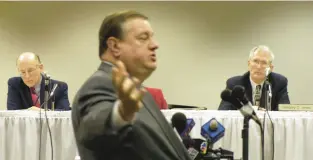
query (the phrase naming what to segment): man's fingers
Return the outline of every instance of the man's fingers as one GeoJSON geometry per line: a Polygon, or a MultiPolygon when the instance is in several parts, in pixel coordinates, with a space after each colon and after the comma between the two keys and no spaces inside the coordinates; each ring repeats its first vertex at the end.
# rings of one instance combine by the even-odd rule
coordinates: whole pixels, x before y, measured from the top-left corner
{"type": "Polygon", "coordinates": [[[117,61],[116,64],[117,68],[121,71],[119,72],[124,72],[122,73],[127,72],[126,70],[126,68],[123,62],[121,61],[117,61]]]}
{"type": "Polygon", "coordinates": [[[146,91],[144,88],[139,88],[141,89],[134,88],[130,95],[130,99],[136,102],[137,101],[141,101],[141,100],[144,95],[146,91]]]}
{"type": "Polygon", "coordinates": [[[124,72],[120,72],[122,71],[120,70],[116,67],[113,67],[112,70],[112,75],[113,83],[118,90],[121,90],[122,85],[121,87],[121,85],[126,78],[127,76],[128,78],[128,73],[124,72]]]}
{"type": "Polygon", "coordinates": [[[131,94],[132,90],[135,88],[135,83],[129,78],[125,78],[124,83],[123,81],[121,88],[122,86],[122,91],[124,95],[128,95],[131,94]]]}
{"type": "Polygon", "coordinates": [[[112,70],[112,78],[114,86],[117,87],[118,85],[117,84],[119,80],[118,79],[119,76],[118,75],[119,73],[118,72],[119,70],[115,67],[113,67],[112,70]]]}
{"type": "Polygon", "coordinates": [[[143,106],[143,103],[140,101],[138,101],[137,106],[137,111],[136,109],[137,113],[143,106]]]}

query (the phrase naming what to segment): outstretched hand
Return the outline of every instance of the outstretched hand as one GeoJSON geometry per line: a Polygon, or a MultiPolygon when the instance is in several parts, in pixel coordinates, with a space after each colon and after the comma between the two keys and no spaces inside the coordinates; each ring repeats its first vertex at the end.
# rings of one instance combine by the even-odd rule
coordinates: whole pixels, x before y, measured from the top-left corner
{"type": "Polygon", "coordinates": [[[128,121],[132,120],[136,112],[140,111],[139,110],[143,105],[141,101],[144,94],[145,94],[146,90],[142,87],[141,86],[141,82],[135,77],[130,77],[123,62],[119,61],[118,61],[114,67],[113,66],[112,77],[113,83],[117,91],[117,94],[120,101],[119,112],[124,120],[128,121]]]}

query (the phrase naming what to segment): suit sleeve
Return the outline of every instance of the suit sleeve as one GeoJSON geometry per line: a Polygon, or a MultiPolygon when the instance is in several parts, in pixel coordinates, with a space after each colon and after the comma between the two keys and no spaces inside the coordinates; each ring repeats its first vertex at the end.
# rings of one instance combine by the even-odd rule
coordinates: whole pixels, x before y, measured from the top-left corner
{"type": "Polygon", "coordinates": [[[8,85],[7,102],[7,109],[10,110],[16,110],[21,109],[20,107],[22,106],[21,101],[21,99],[19,97],[19,92],[15,86],[14,87],[13,83],[11,79],[9,80],[8,81],[8,85]]]}
{"type": "Polygon", "coordinates": [[[61,83],[62,86],[60,86],[60,92],[59,90],[58,95],[54,95],[58,98],[55,99],[55,110],[71,110],[69,101],[68,96],[68,85],[65,83],[61,83]]]}
{"type": "Polygon", "coordinates": [[[285,84],[284,82],[283,85],[280,89],[277,94],[278,98],[277,100],[278,104],[290,104],[290,102],[288,92],[287,85],[288,87],[288,80],[286,77],[284,80],[285,84]]]}
{"type": "MultiPolygon", "coordinates": [[[[102,85],[92,85],[95,84],[99,84],[98,79],[97,82],[90,82],[91,85],[81,90],[81,94],[76,101],[77,104],[73,104],[73,107],[78,107],[80,112],[80,120],[76,129],[77,138],[88,148],[92,150],[101,150],[101,152],[105,152],[109,156],[116,149],[121,147],[125,144],[125,140],[128,136],[132,129],[131,124],[123,123],[123,121],[119,121],[119,116],[116,112],[117,106],[117,98],[112,89],[106,88],[102,85]]],[[[102,81],[101,83],[106,83],[102,81]]]]}
{"type": "MultiPolygon", "coordinates": [[[[232,104],[226,101],[223,100],[222,99],[218,108],[218,110],[237,110],[232,104]]],[[[227,88],[230,89],[231,87],[231,85],[230,80],[229,78],[226,82],[226,90],[227,88]]]]}

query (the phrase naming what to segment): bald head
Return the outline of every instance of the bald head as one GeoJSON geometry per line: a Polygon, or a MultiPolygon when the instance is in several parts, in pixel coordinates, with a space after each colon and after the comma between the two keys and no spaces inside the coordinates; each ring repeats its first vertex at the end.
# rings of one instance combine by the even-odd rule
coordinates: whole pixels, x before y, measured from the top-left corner
{"type": "Polygon", "coordinates": [[[40,82],[41,78],[41,73],[43,70],[43,65],[41,64],[39,56],[31,52],[24,52],[18,57],[17,62],[17,66],[18,72],[19,72],[24,83],[29,87],[33,87],[40,82]]]}
{"type": "Polygon", "coordinates": [[[17,60],[17,65],[20,63],[26,63],[24,62],[28,63],[41,64],[41,62],[39,56],[31,52],[25,52],[20,55],[19,56],[17,60]]]}

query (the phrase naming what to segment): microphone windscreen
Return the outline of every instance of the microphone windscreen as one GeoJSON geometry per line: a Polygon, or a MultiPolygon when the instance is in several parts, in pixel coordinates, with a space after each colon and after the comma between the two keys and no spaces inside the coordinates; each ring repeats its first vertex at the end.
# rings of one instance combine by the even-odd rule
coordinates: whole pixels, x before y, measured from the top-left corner
{"type": "Polygon", "coordinates": [[[236,99],[240,100],[243,104],[247,104],[249,102],[248,98],[247,98],[245,93],[245,89],[244,87],[240,85],[236,85],[233,90],[232,93],[232,97],[234,97],[236,99]]]}
{"type": "Polygon", "coordinates": [[[231,99],[231,91],[232,90],[226,89],[222,91],[221,95],[221,99],[225,101],[230,101],[231,99]]]}
{"type": "Polygon", "coordinates": [[[221,96],[222,100],[230,103],[236,107],[238,109],[240,109],[242,106],[240,102],[232,96],[232,91],[228,89],[226,89],[222,91],[221,96]]]}
{"type": "Polygon", "coordinates": [[[171,121],[172,125],[177,131],[180,135],[185,129],[187,124],[187,120],[186,116],[182,113],[180,112],[176,112],[178,113],[175,113],[172,117],[171,121]]]}
{"type": "Polygon", "coordinates": [[[201,134],[209,143],[213,144],[217,141],[224,136],[225,129],[223,125],[218,122],[215,118],[212,118],[212,119],[203,125],[202,124],[201,130],[201,134]],[[214,130],[209,129],[211,128],[211,123],[212,121],[216,121],[217,123],[217,128],[214,130]]]}
{"type": "Polygon", "coordinates": [[[232,93],[232,97],[242,99],[244,97],[245,93],[245,88],[244,87],[240,85],[236,85],[233,89],[232,93]]]}
{"type": "Polygon", "coordinates": [[[216,130],[218,126],[218,122],[214,119],[210,122],[210,129],[211,131],[215,131],[216,130]]]}

